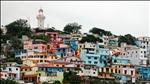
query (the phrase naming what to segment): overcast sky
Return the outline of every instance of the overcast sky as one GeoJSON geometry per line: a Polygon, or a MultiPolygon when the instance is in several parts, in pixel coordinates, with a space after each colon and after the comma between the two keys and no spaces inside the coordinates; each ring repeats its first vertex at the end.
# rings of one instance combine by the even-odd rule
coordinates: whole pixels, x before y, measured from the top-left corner
{"type": "Polygon", "coordinates": [[[44,10],[44,14],[46,17],[45,22],[45,26],[46,28],[49,23],[49,27],[54,27],[57,29],[62,30],[64,26],[68,23],[76,22],[82,25],[82,32],[88,32],[92,27],[96,27],[104,29],[110,31],[114,34],[119,35],[123,35],[129,33],[135,36],[150,36],[150,9],[150,2],[146,1],[2,1],[1,6],[1,25],[5,25],[20,18],[26,19],[30,20],[30,23],[32,27],[37,27],[37,23],[36,16],[38,12],[38,9],[42,8],[44,10]]]}

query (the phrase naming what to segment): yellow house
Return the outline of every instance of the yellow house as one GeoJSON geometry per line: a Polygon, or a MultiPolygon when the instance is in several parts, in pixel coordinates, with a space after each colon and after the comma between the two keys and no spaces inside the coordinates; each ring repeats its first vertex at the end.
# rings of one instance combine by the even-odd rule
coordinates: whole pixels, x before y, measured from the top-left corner
{"type": "Polygon", "coordinates": [[[117,73],[118,69],[117,68],[107,67],[101,67],[100,66],[99,71],[98,77],[101,78],[114,79],[113,75],[111,74],[117,73]]]}

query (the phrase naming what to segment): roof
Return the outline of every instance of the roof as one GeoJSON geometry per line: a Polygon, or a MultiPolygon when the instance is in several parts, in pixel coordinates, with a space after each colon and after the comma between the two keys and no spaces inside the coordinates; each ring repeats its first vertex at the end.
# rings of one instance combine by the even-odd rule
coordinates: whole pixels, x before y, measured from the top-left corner
{"type": "Polygon", "coordinates": [[[54,64],[38,64],[35,66],[40,67],[57,67],[59,66],[54,66],[54,64]]]}
{"type": "Polygon", "coordinates": [[[80,59],[78,57],[74,56],[69,56],[65,57],[57,59],[58,60],[64,60],[62,59],[66,60],[68,58],[74,57],[80,59]]]}
{"type": "Polygon", "coordinates": [[[31,74],[29,75],[25,75],[22,77],[37,77],[37,74],[31,74]]]}
{"type": "Polygon", "coordinates": [[[23,65],[19,68],[23,69],[32,68],[32,67],[27,65],[23,65]]]}

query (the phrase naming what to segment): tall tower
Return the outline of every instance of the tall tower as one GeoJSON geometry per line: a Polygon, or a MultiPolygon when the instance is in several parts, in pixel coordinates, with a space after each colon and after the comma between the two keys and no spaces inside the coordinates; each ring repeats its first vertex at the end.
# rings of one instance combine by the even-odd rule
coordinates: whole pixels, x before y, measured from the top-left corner
{"type": "Polygon", "coordinates": [[[36,17],[38,21],[38,27],[42,29],[44,29],[44,23],[45,17],[43,13],[43,9],[39,9],[38,14],[36,17]]]}

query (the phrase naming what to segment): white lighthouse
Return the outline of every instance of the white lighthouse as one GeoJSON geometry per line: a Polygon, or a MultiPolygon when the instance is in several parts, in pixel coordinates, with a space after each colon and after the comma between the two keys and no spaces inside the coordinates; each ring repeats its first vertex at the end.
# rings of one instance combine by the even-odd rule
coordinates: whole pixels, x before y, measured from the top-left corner
{"type": "Polygon", "coordinates": [[[38,21],[38,27],[42,29],[44,29],[44,23],[45,17],[43,13],[43,9],[39,9],[38,14],[36,17],[38,21]]]}

